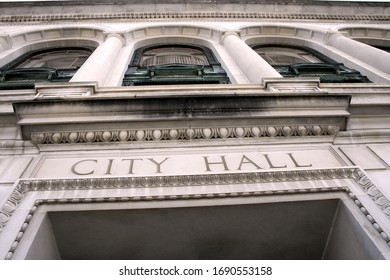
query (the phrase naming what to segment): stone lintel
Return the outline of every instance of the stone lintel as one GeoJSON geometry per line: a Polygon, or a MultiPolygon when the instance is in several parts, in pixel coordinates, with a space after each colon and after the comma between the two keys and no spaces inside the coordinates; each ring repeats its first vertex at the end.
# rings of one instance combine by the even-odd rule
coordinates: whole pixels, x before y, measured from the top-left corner
{"type": "Polygon", "coordinates": [[[192,135],[198,135],[202,138],[229,137],[269,136],[316,135],[334,135],[339,130],[344,130],[349,113],[348,111],[350,96],[338,96],[311,94],[303,95],[282,95],[250,96],[210,96],[151,98],[113,98],[107,99],[102,98],[64,99],[36,99],[32,101],[12,103],[18,118],[18,124],[22,131],[23,139],[31,140],[34,133],[35,143],[40,143],[42,136],[38,133],[63,133],[75,136],[71,133],[89,133],[87,138],[100,139],[96,134],[107,132],[111,135],[117,133],[129,135],[142,131],[145,135],[152,133],[154,141],[166,138],[177,140],[182,133],[184,138],[195,139],[192,135]]]}

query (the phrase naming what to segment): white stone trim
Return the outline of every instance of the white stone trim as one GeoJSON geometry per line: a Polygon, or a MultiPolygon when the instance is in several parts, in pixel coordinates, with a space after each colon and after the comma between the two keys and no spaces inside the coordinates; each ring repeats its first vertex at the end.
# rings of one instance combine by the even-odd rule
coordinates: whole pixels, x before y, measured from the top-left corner
{"type": "Polygon", "coordinates": [[[88,27],[77,27],[66,26],[59,28],[53,28],[47,29],[47,28],[35,30],[31,30],[23,33],[19,33],[10,35],[10,39],[12,43],[12,47],[15,48],[22,45],[31,44],[37,42],[59,40],[79,39],[90,40],[100,43],[103,41],[104,35],[104,30],[96,28],[88,27]]]}
{"type": "Polygon", "coordinates": [[[343,33],[345,37],[356,38],[377,39],[386,40],[390,40],[390,29],[388,28],[380,28],[376,27],[366,26],[356,25],[358,26],[350,26],[338,28],[338,32],[343,33]]]}
{"type": "MultiPolygon", "coordinates": [[[[279,182],[291,182],[321,180],[331,180],[352,179],[376,205],[389,220],[390,218],[390,202],[370,180],[359,167],[343,167],[341,168],[310,170],[270,171],[264,172],[221,174],[170,176],[126,177],[100,178],[66,179],[50,179],[46,180],[36,179],[20,180],[7,201],[0,210],[0,231],[5,227],[27,192],[45,191],[86,190],[99,190],[116,189],[173,187],[220,185],[272,183],[279,182]]],[[[367,209],[365,200],[361,195],[357,195],[348,186],[329,186],[321,187],[276,190],[220,192],[166,195],[151,195],[91,197],[77,197],[37,199],[31,207],[7,254],[4,259],[12,259],[14,254],[18,247],[22,238],[39,206],[42,205],[76,203],[132,202],[143,201],[185,200],[194,199],[209,199],[266,196],[275,195],[320,193],[329,192],[345,192],[348,196],[360,210],[386,243],[390,246],[390,238],[367,209]]]]}
{"type": "Polygon", "coordinates": [[[21,23],[68,21],[82,21],[111,20],[126,20],[133,21],[142,20],[142,21],[155,19],[162,20],[175,20],[179,19],[183,20],[188,19],[197,20],[195,19],[206,20],[256,20],[260,19],[283,20],[292,20],[296,21],[309,20],[336,21],[367,21],[386,22],[390,20],[390,16],[383,14],[335,14],[305,13],[283,13],[261,12],[204,12],[198,11],[196,12],[132,12],[110,13],[87,13],[79,14],[75,13],[57,14],[23,15],[6,15],[0,16],[0,22],[21,23]]]}
{"type": "MultiPolygon", "coordinates": [[[[356,167],[340,167],[342,168],[318,169],[305,169],[282,171],[270,171],[210,174],[157,176],[133,177],[86,178],[70,179],[24,179],[19,181],[12,193],[0,210],[0,232],[6,225],[22,200],[27,192],[34,191],[85,190],[143,188],[194,186],[237,184],[252,184],[272,182],[291,182],[317,180],[348,179],[355,181],[358,185],[382,211],[390,220],[390,202],[376,186],[372,182],[360,168],[356,167]]],[[[287,190],[279,190],[275,192],[284,192],[287,190]]]]}
{"type": "Polygon", "coordinates": [[[317,137],[324,136],[334,136],[339,132],[340,127],[336,125],[288,125],[282,126],[278,125],[270,126],[259,126],[217,127],[181,128],[151,129],[147,128],[143,129],[133,129],[94,131],[45,132],[33,132],[31,135],[32,142],[37,145],[48,144],[105,143],[113,143],[150,142],[173,141],[213,140],[230,139],[255,139],[287,137],[302,137],[313,136],[317,137]]]}

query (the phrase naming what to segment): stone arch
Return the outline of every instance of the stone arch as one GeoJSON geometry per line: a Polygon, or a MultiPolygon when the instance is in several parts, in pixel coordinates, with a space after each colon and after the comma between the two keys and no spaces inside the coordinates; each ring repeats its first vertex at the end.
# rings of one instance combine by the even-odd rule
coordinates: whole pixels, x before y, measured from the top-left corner
{"type": "Polygon", "coordinates": [[[311,48],[324,54],[334,59],[331,50],[326,44],[328,36],[329,36],[327,30],[318,28],[295,27],[284,25],[262,25],[260,26],[250,26],[240,29],[241,38],[249,45],[260,44],[280,44],[300,46],[311,48]]]}
{"type": "Polygon", "coordinates": [[[128,59],[127,64],[128,64],[133,54],[136,49],[150,45],[161,44],[173,44],[177,43],[184,44],[194,44],[206,47],[212,50],[217,59],[223,64],[221,52],[221,48],[218,48],[220,38],[222,33],[220,30],[202,26],[180,25],[160,25],[156,26],[153,26],[131,30],[126,33],[127,43],[132,46],[132,51],[128,59]]]}
{"type": "Polygon", "coordinates": [[[385,47],[390,48],[390,29],[382,28],[378,28],[358,26],[352,27],[343,27],[338,29],[338,31],[347,37],[369,45],[373,45],[381,47],[385,47]]]}
{"type": "Polygon", "coordinates": [[[0,54],[0,66],[4,65],[24,54],[31,51],[47,48],[64,47],[92,47],[96,48],[104,39],[104,31],[100,29],[88,28],[76,28],[62,28],[44,29],[29,31],[23,33],[13,34],[9,36],[10,48],[6,51],[0,54]]]}
{"type": "Polygon", "coordinates": [[[203,46],[209,48],[213,53],[226,72],[232,83],[234,83],[239,79],[228,64],[232,64],[231,58],[223,46],[219,44],[219,41],[222,33],[220,29],[194,25],[158,25],[126,31],[125,36],[128,45],[124,48],[116,67],[115,74],[111,76],[108,82],[109,85],[116,85],[120,84],[126,70],[135,51],[139,48],[150,45],[161,44],[189,44],[203,46]]]}
{"type": "Polygon", "coordinates": [[[210,40],[218,41],[221,35],[221,30],[204,26],[192,25],[157,25],[155,26],[151,26],[130,30],[126,32],[128,40],[133,40],[137,41],[141,39],[151,38],[156,37],[164,37],[168,38],[174,36],[178,37],[199,38],[210,40]]]}
{"type": "Polygon", "coordinates": [[[367,76],[371,81],[381,83],[389,83],[390,77],[387,72],[381,69],[377,68],[369,61],[359,56],[355,56],[334,44],[335,38],[342,37],[348,38],[342,32],[336,31],[331,31],[327,29],[300,27],[296,27],[285,25],[268,25],[246,26],[240,30],[241,37],[248,45],[259,44],[283,44],[307,47],[315,50],[327,56],[335,61],[342,63],[346,66],[358,71],[363,75],[367,76]]]}
{"type": "Polygon", "coordinates": [[[86,27],[63,27],[61,28],[51,28],[47,29],[31,30],[21,33],[14,34],[10,35],[10,39],[13,48],[16,48],[25,45],[31,44],[37,42],[47,42],[60,40],[75,39],[94,41],[99,43],[103,41],[104,35],[105,30],[101,29],[86,27]]]}

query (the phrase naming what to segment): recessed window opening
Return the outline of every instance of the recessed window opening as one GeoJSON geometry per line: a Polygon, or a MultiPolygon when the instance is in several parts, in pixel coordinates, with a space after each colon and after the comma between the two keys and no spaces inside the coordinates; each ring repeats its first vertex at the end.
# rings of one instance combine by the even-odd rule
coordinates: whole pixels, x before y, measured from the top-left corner
{"type": "Polygon", "coordinates": [[[321,82],[332,83],[365,83],[370,82],[368,78],[362,75],[357,71],[337,62],[315,50],[305,47],[298,46],[278,45],[255,45],[251,47],[266,61],[272,66],[284,77],[319,77],[321,82]]]}
{"type": "Polygon", "coordinates": [[[206,47],[195,45],[173,44],[163,44],[144,47],[136,50],[134,54],[131,62],[124,76],[123,85],[127,86],[177,84],[221,84],[230,83],[226,73],[210,49],[206,47]]]}
{"type": "Polygon", "coordinates": [[[63,50],[57,50],[49,51],[41,53],[33,54],[27,58],[19,64],[15,66],[15,69],[28,68],[42,67],[46,67],[60,69],[65,69],[80,68],[90,55],[90,51],[85,50],[69,49],[65,49],[63,50]]]}
{"type": "Polygon", "coordinates": [[[259,48],[255,49],[257,53],[265,59],[269,63],[274,65],[283,64],[308,63],[323,63],[323,61],[316,57],[312,54],[302,50],[291,48],[265,47],[263,48],[259,48]]]}
{"type": "Polygon", "coordinates": [[[207,58],[201,50],[191,48],[179,47],[167,47],[165,48],[159,48],[150,50],[143,53],[141,60],[141,66],[163,65],[170,64],[182,64],[205,65],[210,65],[207,58]]]}
{"type": "Polygon", "coordinates": [[[0,89],[23,89],[34,88],[35,83],[42,82],[68,82],[88,58],[94,49],[87,47],[65,47],[63,48],[56,48],[44,49],[31,52],[25,54],[12,61],[0,69],[0,89]]]}

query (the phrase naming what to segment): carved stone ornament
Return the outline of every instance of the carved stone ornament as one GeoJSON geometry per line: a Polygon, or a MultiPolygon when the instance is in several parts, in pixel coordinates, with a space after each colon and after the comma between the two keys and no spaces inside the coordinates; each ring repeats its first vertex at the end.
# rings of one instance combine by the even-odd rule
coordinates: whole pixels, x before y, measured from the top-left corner
{"type": "Polygon", "coordinates": [[[20,203],[23,198],[25,193],[29,191],[29,184],[25,184],[25,182],[21,181],[15,188],[8,199],[0,209],[0,234],[1,232],[3,227],[7,224],[11,217],[13,213],[16,209],[18,204],[20,203]]]}
{"type": "MultiPolygon", "coordinates": [[[[344,167],[346,168],[322,169],[313,169],[301,170],[256,172],[246,173],[168,176],[123,177],[101,178],[59,179],[37,179],[21,180],[0,210],[0,233],[6,225],[27,191],[89,190],[140,188],[150,188],[219,185],[234,184],[252,184],[274,182],[287,182],[316,180],[353,179],[390,220],[390,202],[370,180],[363,171],[356,167],[344,167]]],[[[147,196],[136,196],[93,198],[95,197],[77,198],[38,199],[31,208],[5,259],[12,259],[14,253],[35,212],[40,205],[48,204],[112,202],[174,200],[238,197],[312,193],[345,191],[371,224],[390,247],[390,237],[383,230],[357,197],[348,187],[333,187],[298,189],[268,190],[263,191],[215,193],[199,194],[147,196]]]]}
{"type": "Polygon", "coordinates": [[[209,140],[232,139],[251,138],[255,139],[259,138],[282,137],[322,136],[335,136],[340,129],[340,126],[330,125],[288,125],[284,126],[257,126],[235,127],[215,127],[193,128],[152,129],[132,129],[116,130],[94,131],[53,132],[32,132],[31,139],[34,144],[60,144],[83,143],[96,143],[103,142],[107,143],[114,142],[143,142],[158,141],[187,140],[209,140]]]}
{"type": "Polygon", "coordinates": [[[130,21],[157,19],[166,21],[179,19],[184,20],[188,19],[191,20],[201,19],[216,20],[235,20],[239,19],[254,20],[264,19],[289,20],[310,20],[351,21],[379,21],[381,22],[390,20],[390,16],[386,14],[371,14],[358,15],[346,14],[294,13],[278,13],[244,12],[199,12],[131,12],[109,13],[82,13],[74,14],[70,13],[60,14],[28,15],[6,15],[0,16],[0,22],[26,22],[59,21],[75,21],[73,20],[82,21],[108,20],[132,20],[130,21]]]}
{"type": "Polygon", "coordinates": [[[390,202],[382,193],[371,181],[360,169],[355,169],[352,175],[353,178],[359,185],[386,215],[388,217],[390,217],[390,202]]]}

